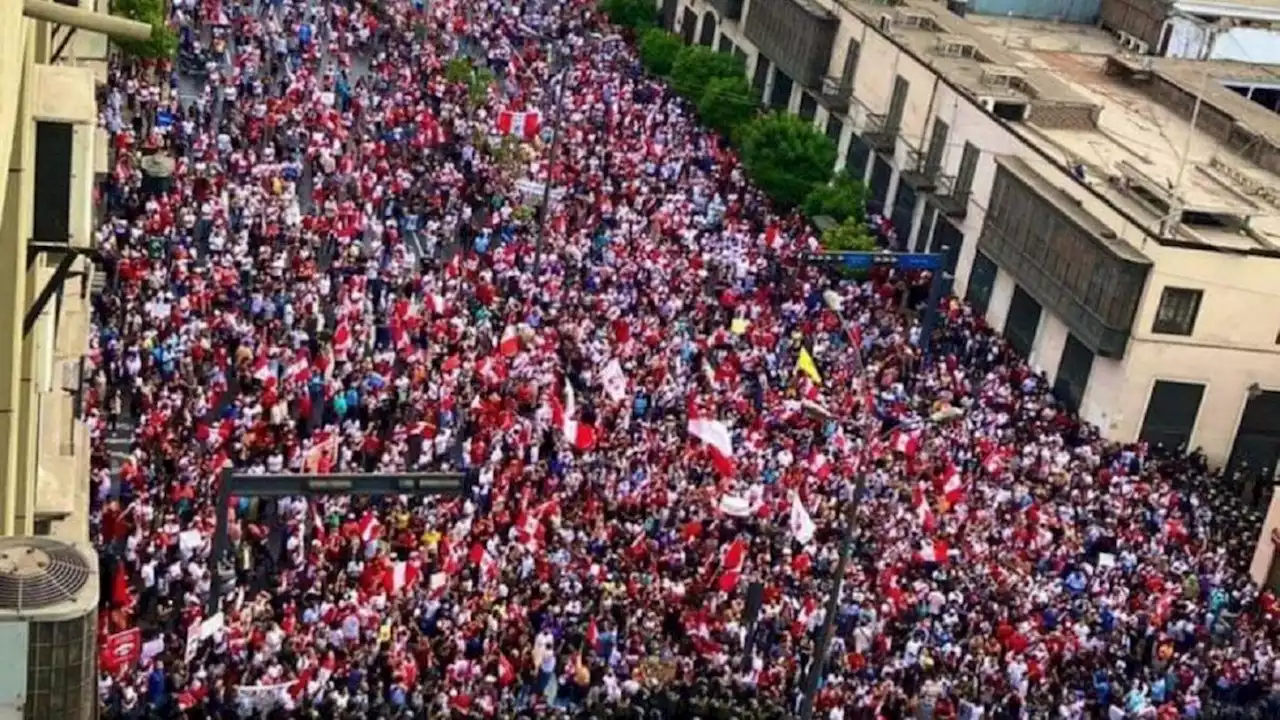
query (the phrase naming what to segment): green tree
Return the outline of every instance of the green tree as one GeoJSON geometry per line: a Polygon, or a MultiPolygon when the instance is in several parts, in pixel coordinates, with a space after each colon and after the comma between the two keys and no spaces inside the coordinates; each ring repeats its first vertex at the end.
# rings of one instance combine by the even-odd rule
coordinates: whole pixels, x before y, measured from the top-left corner
{"type": "Polygon", "coordinates": [[[662,29],[654,27],[646,30],[642,33],[638,46],[639,54],[644,65],[650,73],[660,76],[665,76],[671,73],[676,59],[684,48],[683,41],[679,36],[662,29]]]}
{"type": "Polygon", "coordinates": [[[758,105],[755,94],[744,76],[739,75],[732,77],[716,77],[709,80],[696,106],[703,123],[732,138],[739,128],[754,117],[758,109],[758,105]]]}
{"type": "Polygon", "coordinates": [[[142,58],[171,58],[175,55],[178,45],[178,36],[167,24],[167,9],[165,0],[116,0],[113,5],[113,13],[122,17],[152,25],[152,34],[147,40],[118,40],[117,45],[127,54],[142,58]]]}
{"type": "Polygon", "coordinates": [[[471,106],[475,108],[483,105],[488,96],[488,90],[496,80],[496,75],[487,67],[475,68],[469,79],[468,95],[471,106]]]}
{"type": "Polygon", "coordinates": [[[822,235],[821,244],[825,250],[837,252],[874,252],[879,249],[874,238],[870,234],[864,222],[859,220],[847,219],[845,221],[826,230],[822,235]]]}
{"type": "Polygon", "coordinates": [[[470,59],[466,57],[456,57],[448,61],[445,67],[445,77],[446,81],[452,84],[463,83],[467,83],[471,81],[473,73],[473,67],[470,59]]]}
{"type": "Polygon", "coordinates": [[[865,220],[866,189],[862,183],[851,178],[847,173],[841,172],[828,184],[815,187],[804,200],[803,209],[805,215],[811,218],[822,216],[831,217],[837,224],[849,219],[855,220],[860,223],[865,220]]]}
{"type": "Polygon", "coordinates": [[[656,24],[657,10],[655,4],[649,0],[602,0],[599,7],[613,24],[630,29],[638,33],[656,24]]]}
{"type": "Polygon", "coordinates": [[[671,83],[674,90],[684,97],[697,102],[712,79],[721,78],[745,77],[745,67],[743,58],[727,53],[720,53],[701,45],[684,47],[676,58],[671,71],[671,83]]]}
{"type": "Polygon", "coordinates": [[[774,113],[756,118],[740,127],[736,138],[744,167],[757,184],[783,209],[791,209],[800,205],[815,187],[827,183],[831,177],[837,150],[830,139],[817,131],[811,123],[788,114],[774,113]]]}

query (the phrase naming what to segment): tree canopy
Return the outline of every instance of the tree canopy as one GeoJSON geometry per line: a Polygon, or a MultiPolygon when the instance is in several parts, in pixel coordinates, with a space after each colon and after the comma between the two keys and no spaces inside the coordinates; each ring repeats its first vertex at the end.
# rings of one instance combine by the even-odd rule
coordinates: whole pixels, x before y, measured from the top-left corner
{"type": "Polygon", "coordinates": [[[822,235],[821,244],[825,250],[837,252],[875,252],[878,248],[876,241],[870,234],[864,222],[859,220],[847,219],[845,221],[826,230],[822,235]]]}
{"type": "Polygon", "coordinates": [[[599,6],[612,23],[632,30],[638,33],[655,25],[657,10],[655,4],[649,0],[602,0],[599,6]]]}
{"type": "Polygon", "coordinates": [[[128,54],[143,58],[170,58],[175,55],[178,45],[177,34],[167,25],[167,8],[164,0],[115,0],[112,10],[115,15],[152,25],[152,35],[146,40],[117,40],[117,45],[128,54]]]}
{"type": "Polygon", "coordinates": [[[715,77],[708,81],[697,104],[700,119],[707,125],[730,137],[734,136],[739,128],[754,117],[759,109],[755,94],[744,76],[738,75],[731,77],[715,77]]]}
{"type": "Polygon", "coordinates": [[[671,72],[671,83],[674,91],[695,102],[699,101],[711,80],[718,78],[745,78],[745,64],[741,57],[726,53],[719,53],[705,46],[696,45],[683,48],[675,59],[671,72]]]}
{"type": "Polygon", "coordinates": [[[850,219],[862,223],[865,219],[866,190],[864,185],[850,177],[847,173],[841,172],[828,184],[816,186],[803,201],[803,212],[809,217],[827,216],[840,223],[850,219]]]}
{"type": "Polygon", "coordinates": [[[836,148],[830,139],[816,130],[810,122],[782,113],[772,113],[749,122],[739,128],[736,139],[739,145],[743,165],[758,185],[784,210],[800,206],[813,190],[830,179],[836,155],[836,148]]]}
{"type": "Polygon", "coordinates": [[[650,73],[660,76],[666,76],[671,73],[676,59],[685,46],[679,36],[662,29],[654,27],[646,30],[641,34],[638,46],[639,54],[645,67],[650,73]]]}

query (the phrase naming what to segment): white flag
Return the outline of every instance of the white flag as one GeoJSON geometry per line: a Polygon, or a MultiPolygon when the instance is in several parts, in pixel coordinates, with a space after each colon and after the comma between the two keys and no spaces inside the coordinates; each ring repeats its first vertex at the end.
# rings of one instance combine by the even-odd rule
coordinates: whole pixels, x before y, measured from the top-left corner
{"type": "Polygon", "coordinates": [[[613,402],[622,402],[628,396],[628,382],[618,360],[614,358],[605,366],[601,377],[605,392],[613,402]]]}
{"type": "Polygon", "coordinates": [[[803,505],[797,493],[793,491],[790,494],[791,505],[790,522],[790,528],[797,541],[803,544],[809,543],[815,534],[816,526],[803,505]]]}

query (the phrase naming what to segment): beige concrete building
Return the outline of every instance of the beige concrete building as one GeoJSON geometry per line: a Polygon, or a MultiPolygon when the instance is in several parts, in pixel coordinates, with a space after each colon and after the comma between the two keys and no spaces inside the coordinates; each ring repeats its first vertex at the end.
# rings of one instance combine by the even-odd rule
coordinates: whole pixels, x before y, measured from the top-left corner
{"type": "Polygon", "coordinates": [[[687,40],[742,54],[763,102],[810,118],[839,144],[839,165],[867,181],[873,208],[883,210],[912,249],[947,253],[956,292],[985,313],[988,321],[1052,380],[1061,397],[1116,440],[1146,439],[1203,448],[1213,460],[1272,479],[1280,454],[1280,149],[1280,118],[1229,87],[1268,74],[1270,69],[1229,62],[1200,63],[1126,53],[1113,35],[1091,27],[957,16],[945,4],[916,0],[669,0],[661,6],[664,20],[687,40]]]}
{"type": "Polygon", "coordinates": [[[81,361],[87,349],[90,287],[94,270],[91,249],[95,174],[106,171],[106,135],[97,129],[96,81],[105,79],[106,33],[146,38],[150,26],[98,14],[92,0],[55,3],[44,0],[14,0],[0,4],[0,148],[7,158],[7,170],[0,178],[0,335],[9,338],[0,351],[0,536],[53,534],[66,541],[87,542],[89,446],[85,425],[78,418],[81,361]]]}

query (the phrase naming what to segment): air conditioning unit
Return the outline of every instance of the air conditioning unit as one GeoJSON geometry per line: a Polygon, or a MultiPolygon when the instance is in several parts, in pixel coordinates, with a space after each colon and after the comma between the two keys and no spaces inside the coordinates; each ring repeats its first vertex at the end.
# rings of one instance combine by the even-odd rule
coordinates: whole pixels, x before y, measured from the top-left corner
{"type": "Polygon", "coordinates": [[[878,24],[879,30],[883,33],[888,34],[892,33],[893,29],[894,19],[892,15],[887,13],[882,13],[879,17],[878,24]]]}
{"type": "Polygon", "coordinates": [[[0,631],[5,639],[10,670],[25,669],[25,679],[13,678],[7,686],[42,688],[43,692],[29,696],[22,693],[0,695],[0,717],[53,717],[82,720],[94,717],[97,706],[97,607],[100,597],[97,553],[89,546],[67,544],[47,537],[0,537],[0,631]]]}

